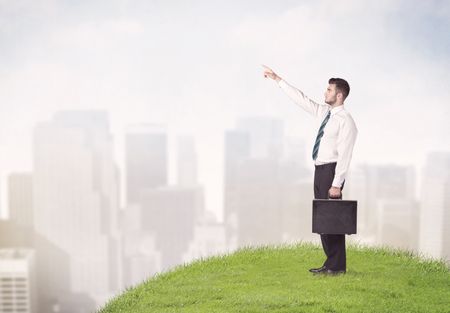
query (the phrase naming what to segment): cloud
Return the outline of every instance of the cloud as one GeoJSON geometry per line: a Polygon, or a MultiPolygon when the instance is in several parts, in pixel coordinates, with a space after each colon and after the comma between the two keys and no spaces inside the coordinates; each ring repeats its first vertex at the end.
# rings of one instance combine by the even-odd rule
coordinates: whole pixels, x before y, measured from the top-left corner
{"type": "Polygon", "coordinates": [[[95,21],[88,21],[58,30],[54,34],[55,44],[87,48],[88,47],[96,47],[104,45],[109,49],[115,43],[127,38],[129,36],[133,36],[141,34],[144,32],[144,26],[139,21],[123,18],[125,19],[114,19],[95,21]]]}
{"type": "Polygon", "coordinates": [[[346,105],[354,117],[360,130],[354,162],[417,164],[428,150],[448,145],[449,88],[450,64],[445,48],[449,42],[445,35],[433,36],[431,29],[445,30],[449,7],[447,2],[393,1],[316,1],[292,2],[286,7],[282,2],[242,4],[238,2],[214,4],[198,3],[194,6],[147,2],[105,1],[67,2],[43,0],[39,1],[0,1],[0,104],[0,149],[6,153],[2,157],[2,166],[20,168],[16,155],[28,155],[31,131],[35,123],[49,117],[54,111],[63,109],[104,108],[110,111],[115,125],[146,121],[169,121],[177,128],[199,134],[199,148],[203,169],[219,168],[222,148],[222,129],[229,128],[233,120],[242,115],[266,115],[280,118],[285,122],[287,135],[299,135],[312,145],[317,127],[315,123],[286,98],[276,86],[262,77],[261,63],[271,66],[290,82],[304,90],[310,96],[320,102],[328,78],[339,76],[349,79],[352,90],[346,105]]]}
{"type": "MultiPolygon", "coordinates": [[[[445,84],[450,79],[448,64],[425,56],[420,51],[411,49],[404,37],[403,26],[404,21],[396,19],[398,12],[403,10],[407,3],[400,1],[364,2],[357,1],[319,1],[300,5],[275,16],[252,16],[241,22],[230,33],[229,40],[239,63],[252,58],[253,63],[265,63],[275,69],[283,77],[300,88],[313,98],[321,102],[327,78],[338,76],[348,79],[353,88],[346,106],[356,119],[360,132],[356,160],[360,162],[392,162],[401,164],[418,163],[427,150],[439,148],[441,142],[448,141],[444,135],[450,130],[444,118],[450,93],[445,84]]],[[[273,106],[274,114],[284,115],[291,125],[297,123],[296,131],[312,138],[314,132],[301,114],[293,115],[291,109],[279,104],[282,99],[270,91],[266,92],[257,90],[246,97],[253,98],[255,104],[268,102],[278,103],[273,106]]]]}

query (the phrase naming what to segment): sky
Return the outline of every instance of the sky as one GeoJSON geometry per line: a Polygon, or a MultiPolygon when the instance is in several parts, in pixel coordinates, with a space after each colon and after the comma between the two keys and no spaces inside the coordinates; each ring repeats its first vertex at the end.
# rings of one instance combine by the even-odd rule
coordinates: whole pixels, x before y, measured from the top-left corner
{"type": "MultiPolygon", "coordinates": [[[[57,110],[102,109],[110,113],[112,131],[116,141],[116,156],[119,164],[123,164],[123,136],[128,124],[145,123],[167,124],[172,148],[176,134],[192,134],[197,138],[200,178],[207,191],[207,208],[220,216],[222,207],[223,157],[223,131],[233,128],[238,117],[258,115],[282,119],[285,124],[285,135],[299,137],[312,147],[317,130],[317,122],[288,99],[273,81],[263,78],[261,64],[268,65],[283,78],[317,101],[322,101],[329,77],[344,77],[352,88],[344,107],[353,115],[359,132],[351,164],[383,164],[414,165],[419,171],[429,150],[449,150],[450,118],[450,1],[406,1],[401,0],[361,1],[356,0],[282,1],[143,1],[110,0],[106,1],[0,0],[0,172],[3,203],[6,176],[13,171],[31,170],[31,137],[36,123],[50,119],[57,110]]],[[[174,168],[170,166],[169,178],[174,181],[174,168]]]]}

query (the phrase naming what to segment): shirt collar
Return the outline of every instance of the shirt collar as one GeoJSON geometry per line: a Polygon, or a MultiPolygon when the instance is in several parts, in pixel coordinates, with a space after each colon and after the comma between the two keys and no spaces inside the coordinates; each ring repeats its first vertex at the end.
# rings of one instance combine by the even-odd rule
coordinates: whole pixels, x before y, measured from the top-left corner
{"type": "MultiPolygon", "coordinates": [[[[342,105],[344,104],[340,105],[331,109],[330,111],[331,112],[330,114],[331,116],[336,114],[340,111],[344,109],[344,105],[342,105]]],[[[329,107],[331,108],[331,106],[329,107]]]]}

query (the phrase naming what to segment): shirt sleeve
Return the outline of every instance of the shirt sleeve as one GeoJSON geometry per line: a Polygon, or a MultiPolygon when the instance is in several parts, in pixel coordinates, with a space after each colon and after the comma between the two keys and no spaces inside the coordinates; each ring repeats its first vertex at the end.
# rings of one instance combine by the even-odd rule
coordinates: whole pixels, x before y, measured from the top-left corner
{"type": "Polygon", "coordinates": [[[296,88],[292,86],[282,79],[278,83],[279,87],[298,105],[307,112],[311,114],[316,117],[320,117],[324,115],[324,114],[328,109],[328,104],[320,104],[308,98],[303,92],[296,88]]]}
{"type": "Polygon", "coordinates": [[[352,155],[353,148],[355,143],[358,131],[354,122],[350,115],[342,123],[339,130],[337,142],[337,151],[338,155],[337,164],[335,170],[335,176],[332,183],[332,186],[341,188],[344,181],[346,177],[350,163],[352,155]]]}

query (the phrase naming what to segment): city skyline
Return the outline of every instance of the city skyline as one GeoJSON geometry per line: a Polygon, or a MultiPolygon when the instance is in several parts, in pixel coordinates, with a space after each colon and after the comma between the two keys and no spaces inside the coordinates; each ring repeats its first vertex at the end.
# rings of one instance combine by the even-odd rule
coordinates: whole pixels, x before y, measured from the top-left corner
{"type": "MultiPolygon", "coordinates": [[[[129,132],[134,130],[138,132],[139,128],[154,128],[164,132],[167,143],[167,150],[168,156],[166,166],[167,176],[165,179],[167,184],[172,186],[177,184],[177,167],[180,166],[177,156],[177,144],[179,139],[185,137],[193,139],[198,151],[198,139],[191,134],[185,132],[181,133],[170,132],[173,131],[169,126],[161,122],[150,123],[145,121],[141,123],[126,125],[123,133],[119,134],[118,138],[112,134],[114,142],[112,158],[121,172],[126,174],[126,154],[125,145],[126,137],[129,132]],[[118,151],[118,145],[122,145],[122,151],[118,151]]],[[[210,192],[206,192],[206,197],[207,209],[211,211],[219,221],[223,221],[223,215],[224,211],[223,202],[223,179],[225,179],[221,170],[225,165],[224,158],[220,157],[222,166],[216,169],[219,173],[220,181],[218,184],[214,184],[209,180],[198,178],[199,182],[210,192]],[[212,203],[217,204],[218,200],[208,201],[212,197],[211,192],[222,201],[218,206],[211,207],[212,203]]],[[[422,173],[423,169],[426,165],[426,155],[435,151],[422,152],[423,163],[417,164],[412,163],[408,164],[399,164],[395,162],[377,163],[358,162],[358,158],[353,156],[351,165],[349,171],[350,174],[353,169],[359,166],[371,165],[374,166],[380,165],[389,166],[413,166],[416,177],[414,185],[412,187],[414,196],[419,199],[421,195],[422,173]]],[[[7,194],[8,178],[10,174],[31,172],[32,168],[24,167],[12,169],[3,172],[0,176],[0,218],[8,218],[9,214],[7,205],[8,199],[7,194]]],[[[245,121],[251,119],[270,120],[275,118],[270,116],[260,115],[254,116],[246,116],[238,117],[232,126],[223,130],[223,135],[234,127],[244,127],[245,121]]],[[[120,205],[123,207],[126,203],[126,177],[122,175],[119,177],[120,189],[120,205]]],[[[306,145],[302,152],[299,157],[305,167],[308,167],[309,159],[310,154],[306,145]]],[[[300,136],[293,136],[286,134],[285,140],[293,139],[307,145],[308,140],[300,136]]],[[[109,112],[102,110],[82,110],[79,112],[101,112],[110,118],[109,112]]],[[[223,155],[225,148],[225,141],[223,138],[220,151],[223,155]]],[[[202,155],[198,155],[196,159],[202,159],[202,155]]],[[[71,110],[67,112],[76,112],[76,110],[71,110]]],[[[275,119],[282,123],[282,119],[275,119]]],[[[449,151],[441,149],[436,151],[449,151]]],[[[200,163],[198,169],[202,168],[200,163]]],[[[283,132],[287,132],[284,128],[283,132]]]]}
{"type": "MultiPolygon", "coordinates": [[[[199,181],[205,185],[207,206],[222,220],[223,156],[222,133],[240,117],[260,115],[283,119],[287,134],[300,137],[312,147],[317,125],[278,90],[277,86],[263,78],[261,64],[270,66],[287,81],[300,88],[314,100],[322,101],[328,77],[344,77],[350,82],[351,90],[346,106],[354,118],[360,132],[354,152],[352,163],[414,165],[419,176],[428,152],[448,147],[449,124],[445,122],[450,115],[448,82],[450,70],[447,30],[450,26],[449,4],[445,1],[382,1],[366,3],[354,0],[337,3],[329,0],[313,1],[290,1],[262,4],[257,1],[216,3],[205,1],[160,3],[153,1],[137,1],[132,3],[122,0],[72,1],[3,1],[0,5],[1,31],[0,112],[0,188],[4,188],[7,174],[14,171],[31,170],[31,130],[37,122],[49,119],[58,110],[103,109],[110,113],[112,134],[117,140],[115,157],[120,167],[124,165],[124,134],[128,125],[143,123],[164,123],[169,131],[169,145],[176,145],[171,138],[177,134],[193,135],[198,142],[199,181]]],[[[174,168],[169,167],[168,182],[174,182],[174,168]]]]}
{"type": "MultiPolygon", "coordinates": [[[[226,220],[221,221],[204,203],[206,196],[203,185],[197,181],[196,141],[194,137],[183,135],[177,138],[178,149],[172,150],[167,146],[168,138],[167,129],[161,125],[142,124],[129,126],[126,137],[133,140],[127,146],[127,152],[138,156],[143,151],[147,151],[139,157],[135,173],[140,176],[145,175],[148,187],[143,185],[145,193],[150,189],[168,188],[166,191],[198,188],[198,208],[194,209],[196,217],[212,213],[216,222],[227,224],[226,220]],[[169,171],[167,160],[171,158],[177,160],[178,165],[174,183],[169,183],[166,176],[169,171]],[[140,167],[148,168],[144,171],[139,171],[140,167]],[[156,173],[157,182],[152,176],[156,173]],[[158,166],[152,165],[155,161],[158,166]]],[[[413,165],[379,164],[355,164],[348,174],[348,186],[343,194],[345,198],[353,198],[363,203],[367,200],[375,206],[377,198],[410,201],[413,207],[425,200],[429,201],[432,185],[428,182],[438,179],[444,189],[450,167],[449,155],[450,151],[433,151],[427,155],[425,173],[418,173],[413,165]],[[416,190],[417,181],[425,179],[427,188],[416,190]],[[360,181],[360,175],[371,176],[374,182],[360,181]],[[437,158],[441,171],[435,168],[431,159],[437,158]],[[367,194],[367,187],[376,188],[367,194]]],[[[236,126],[223,133],[224,147],[224,159],[239,163],[243,161],[248,162],[249,166],[255,166],[254,162],[269,160],[281,160],[290,166],[285,169],[290,172],[292,177],[303,177],[301,181],[312,184],[312,172],[305,164],[305,159],[310,157],[305,143],[301,138],[284,135],[284,126],[282,120],[260,116],[247,116],[236,121],[236,126]]],[[[126,183],[129,171],[118,168],[113,156],[115,138],[109,134],[109,116],[107,112],[95,110],[71,111],[56,112],[52,122],[39,122],[34,130],[53,151],[45,157],[34,155],[35,160],[49,160],[58,153],[58,146],[71,138],[81,143],[79,136],[71,128],[79,128],[79,133],[88,138],[96,131],[109,142],[105,151],[100,150],[96,152],[109,163],[96,162],[97,166],[110,164],[110,178],[117,182],[112,184],[111,195],[117,202],[114,210],[122,211],[139,204],[134,198],[126,195],[132,190],[138,190],[143,187],[126,183]],[[125,189],[118,188],[120,176],[125,183],[125,189]],[[64,139],[63,127],[69,127],[67,134],[71,136],[64,139]],[[58,135],[52,139],[52,129],[57,131],[58,135]],[[119,204],[121,198],[125,205],[119,204]]],[[[15,195],[7,201],[17,209],[9,216],[23,226],[28,226],[41,218],[30,211],[39,197],[32,187],[36,179],[36,171],[12,172],[8,177],[6,188],[10,196],[15,195]],[[26,196],[31,192],[36,195],[29,199],[26,196]],[[14,194],[19,190],[23,193],[14,194]]],[[[236,183],[241,184],[241,180],[249,177],[230,176],[226,173],[252,173],[251,169],[237,167],[228,161],[224,167],[224,198],[228,197],[226,190],[236,183]]],[[[366,210],[367,216],[360,216],[360,224],[369,229],[369,233],[377,233],[376,229],[366,225],[367,221],[375,223],[379,213],[375,210],[366,210]]],[[[443,209],[448,203],[443,194],[436,191],[439,199],[443,200],[443,209]]],[[[422,218],[428,218],[433,224],[433,217],[422,211],[422,218]]],[[[129,157],[127,166],[131,168],[133,159],[129,157]]],[[[289,182],[290,176],[286,176],[286,181],[281,180],[278,184],[289,182]]],[[[117,224],[117,220],[108,218],[107,222],[117,224]]],[[[111,229],[112,225],[103,225],[101,229],[111,229]]],[[[312,186],[299,193],[312,191],[312,186]]],[[[40,171],[43,175],[48,175],[48,170],[40,171]]],[[[62,160],[61,165],[66,166],[70,164],[62,160]]],[[[63,153],[59,158],[67,161],[63,153]]],[[[79,170],[72,171],[72,176],[77,174],[79,170]]],[[[92,145],[92,139],[84,139],[92,145]]],[[[430,223],[428,229],[436,229],[430,223]]],[[[52,159],[49,164],[58,164],[52,159]]],[[[52,230],[47,227],[42,227],[47,231],[52,230]]],[[[224,200],[225,216],[227,209],[224,200]]],[[[409,248],[418,250],[418,246],[409,248]]],[[[264,176],[270,178],[269,172],[264,176]]]]}
{"type": "MultiPolygon", "coordinates": [[[[168,138],[166,128],[144,125],[130,127],[126,135],[126,172],[122,172],[113,160],[114,138],[110,133],[109,118],[105,111],[58,111],[50,120],[39,122],[33,130],[34,171],[15,173],[8,177],[8,189],[11,220],[0,220],[0,250],[10,254],[24,246],[36,254],[36,265],[29,276],[36,275],[38,288],[29,292],[38,300],[38,312],[50,310],[70,313],[74,302],[82,305],[86,312],[102,304],[119,291],[181,264],[212,255],[234,251],[239,247],[302,241],[318,242],[318,236],[311,232],[312,171],[305,165],[306,144],[300,139],[284,135],[284,121],[275,118],[256,116],[240,119],[233,128],[223,134],[224,147],[224,222],[220,221],[205,206],[205,189],[196,179],[196,142],[194,137],[180,137],[177,141],[177,156],[167,145],[168,138]],[[169,185],[167,179],[167,161],[171,155],[179,163],[176,184],[169,185]],[[121,176],[127,181],[124,192],[118,187],[121,176]],[[126,206],[119,206],[119,197],[126,197],[126,206]]],[[[425,185],[418,200],[415,195],[416,172],[412,166],[358,164],[349,174],[343,194],[345,199],[356,199],[358,203],[358,233],[349,237],[349,241],[371,245],[382,245],[411,250],[428,257],[450,259],[450,248],[447,240],[450,217],[448,213],[449,196],[444,192],[450,183],[450,151],[429,153],[424,173],[425,185]]],[[[7,278],[9,261],[0,259],[7,278]]]]}

